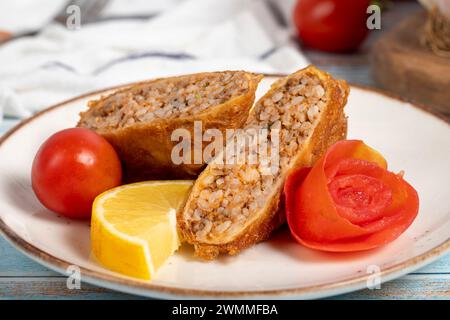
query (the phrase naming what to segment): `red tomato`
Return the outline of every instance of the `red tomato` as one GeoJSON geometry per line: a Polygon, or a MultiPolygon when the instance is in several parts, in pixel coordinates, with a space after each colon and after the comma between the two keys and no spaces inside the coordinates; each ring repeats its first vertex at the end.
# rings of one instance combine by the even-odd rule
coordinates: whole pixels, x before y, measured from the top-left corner
{"type": "Polygon", "coordinates": [[[72,218],[89,218],[91,214],[91,206],[96,196],[103,192],[120,184],[122,175],[121,163],[113,147],[102,137],[93,131],[82,128],[72,128],[58,132],[45,141],[36,154],[32,167],[32,187],[36,195],[42,204],[49,209],[64,216],[72,218]]]}
{"type": "Polygon", "coordinates": [[[333,52],[345,52],[352,51],[358,48],[367,35],[368,31],[366,24],[368,17],[366,12],[371,0],[299,0],[294,10],[293,20],[299,35],[305,45],[318,50],[333,52]]]}
{"type": "Polygon", "coordinates": [[[417,193],[401,176],[386,170],[386,163],[379,153],[367,146],[361,141],[350,140],[338,142],[329,149],[326,154],[319,159],[313,168],[303,168],[290,175],[285,183],[286,209],[287,220],[292,234],[297,241],[308,247],[325,251],[345,252],[371,249],[390,242],[400,236],[410,225],[418,213],[419,201],[417,193]]]}

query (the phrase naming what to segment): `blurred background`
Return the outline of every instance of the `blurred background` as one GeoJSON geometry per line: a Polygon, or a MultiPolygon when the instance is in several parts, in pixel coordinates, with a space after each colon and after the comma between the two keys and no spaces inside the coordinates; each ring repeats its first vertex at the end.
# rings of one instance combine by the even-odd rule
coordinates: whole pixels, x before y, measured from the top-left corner
{"type": "Polygon", "coordinates": [[[450,0],[392,1],[376,0],[169,0],[17,0],[0,2],[0,133],[30,115],[51,105],[84,93],[107,87],[157,77],[213,70],[239,69],[272,74],[287,74],[311,63],[353,83],[388,90],[405,99],[425,104],[442,113],[450,113],[450,13],[450,0]]]}

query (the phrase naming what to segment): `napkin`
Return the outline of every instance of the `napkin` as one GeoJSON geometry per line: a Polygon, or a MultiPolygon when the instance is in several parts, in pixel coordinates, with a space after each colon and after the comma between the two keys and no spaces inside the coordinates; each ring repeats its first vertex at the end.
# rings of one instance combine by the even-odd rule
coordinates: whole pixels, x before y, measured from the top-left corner
{"type": "MultiPolygon", "coordinates": [[[[174,6],[167,8],[154,17],[146,19],[105,19],[99,22],[83,25],[77,30],[70,30],[60,24],[48,24],[37,36],[20,38],[0,46],[0,108],[5,116],[22,118],[51,105],[81,94],[110,86],[159,77],[206,71],[242,69],[256,72],[275,73],[289,73],[307,65],[308,61],[290,40],[291,32],[287,27],[280,24],[267,2],[260,0],[232,0],[222,1],[200,0],[174,1],[174,6]]],[[[109,10],[111,17],[117,11],[109,10]]]]}
{"type": "Polygon", "coordinates": [[[59,13],[64,7],[66,0],[15,0],[13,1],[0,1],[0,30],[13,34],[19,34],[40,29],[51,21],[53,17],[59,13]]]}

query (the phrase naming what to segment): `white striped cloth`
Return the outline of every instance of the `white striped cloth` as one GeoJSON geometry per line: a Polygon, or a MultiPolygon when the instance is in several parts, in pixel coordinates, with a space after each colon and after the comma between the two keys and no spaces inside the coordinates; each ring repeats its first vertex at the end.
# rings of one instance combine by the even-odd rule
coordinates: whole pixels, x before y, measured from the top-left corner
{"type": "MultiPolygon", "coordinates": [[[[69,30],[58,24],[47,25],[38,36],[17,39],[0,46],[0,108],[7,117],[25,117],[50,105],[83,93],[109,86],[157,77],[204,71],[239,69],[270,73],[291,72],[306,65],[307,61],[298,49],[290,44],[291,30],[280,24],[264,0],[230,0],[224,1],[202,0],[186,0],[153,18],[133,20],[110,20],[84,25],[78,30],[69,30]]],[[[289,6],[292,0],[285,0],[289,6]]]]}

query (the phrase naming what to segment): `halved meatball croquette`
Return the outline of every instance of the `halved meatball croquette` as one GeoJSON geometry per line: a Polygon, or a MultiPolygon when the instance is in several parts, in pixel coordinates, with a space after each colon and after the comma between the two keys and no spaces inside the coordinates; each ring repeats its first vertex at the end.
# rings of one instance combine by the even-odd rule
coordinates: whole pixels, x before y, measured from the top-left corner
{"type": "MultiPolygon", "coordinates": [[[[280,205],[283,185],[287,174],[295,168],[312,165],[330,145],[346,137],[347,124],[344,111],[349,89],[345,82],[332,79],[330,75],[313,67],[308,67],[276,82],[269,91],[256,103],[245,125],[243,134],[252,135],[260,129],[268,129],[270,133],[267,154],[270,155],[275,145],[272,140],[277,136],[279,158],[267,168],[267,159],[258,159],[256,163],[247,156],[245,162],[232,164],[213,161],[197,179],[184,210],[178,217],[180,230],[186,240],[195,246],[196,255],[208,259],[213,259],[220,253],[236,254],[243,249],[267,238],[273,230],[283,222],[284,218],[280,205]]],[[[256,148],[244,143],[238,153],[247,153],[256,148]]],[[[262,143],[257,139],[247,139],[256,143],[262,143]]]]}
{"type": "MultiPolygon", "coordinates": [[[[205,166],[205,162],[176,164],[172,161],[171,152],[177,141],[172,141],[171,136],[175,129],[187,129],[193,137],[194,121],[201,121],[203,130],[218,129],[225,135],[225,130],[243,127],[254,101],[256,87],[263,76],[241,71],[201,73],[155,80],[141,83],[117,91],[108,96],[89,102],[89,110],[82,112],[78,126],[93,129],[106,138],[116,149],[123,163],[126,181],[134,181],[152,179],[191,178],[196,177],[205,166]]],[[[198,146],[192,144],[192,155],[198,146]]],[[[207,144],[200,144],[201,149],[207,144]]]]}

